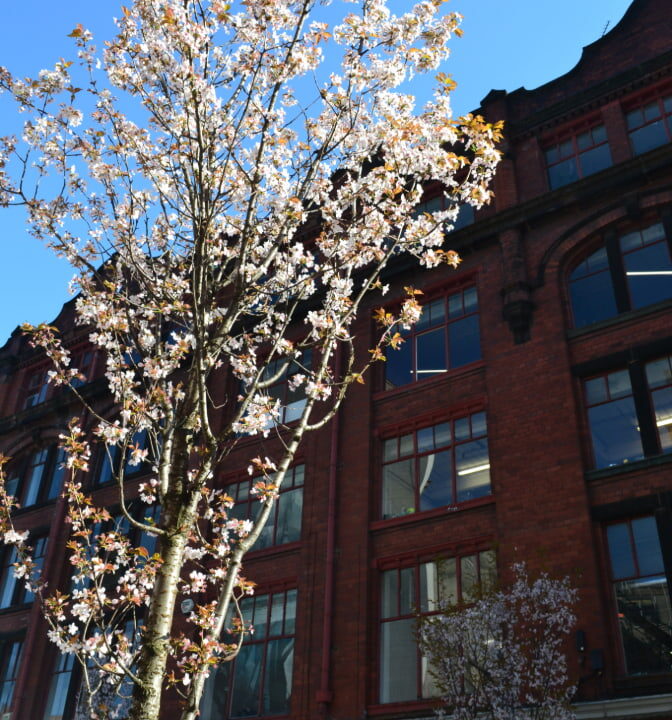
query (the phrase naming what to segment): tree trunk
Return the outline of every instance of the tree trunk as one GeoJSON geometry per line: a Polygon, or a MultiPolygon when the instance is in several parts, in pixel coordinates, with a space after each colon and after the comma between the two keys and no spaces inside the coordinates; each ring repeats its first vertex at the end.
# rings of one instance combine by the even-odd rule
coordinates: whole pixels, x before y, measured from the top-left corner
{"type": "Polygon", "coordinates": [[[189,431],[179,431],[176,435],[169,490],[164,498],[163,527],[168,534],[160,539],[159,550],[163,563],[158,574],[143,634],[143,644],[136,673],[141,684],[135,684],[128,720],[158,720],[161,708],[162,694],[166,672],[175,607],[186,544],[195,520],[200,493],[185,487],[189,461],[189,431]]]}

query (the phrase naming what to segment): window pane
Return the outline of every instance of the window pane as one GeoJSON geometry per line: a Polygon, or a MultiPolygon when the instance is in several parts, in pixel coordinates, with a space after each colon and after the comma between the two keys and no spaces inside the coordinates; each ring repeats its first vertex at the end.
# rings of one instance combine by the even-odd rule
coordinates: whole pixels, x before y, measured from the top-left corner
{"type": "Polygon", "coordinates": [[[272,599],[271,614],[268,634],[272,636],[283,635],[283,622],[284,606],[285,596],[283,592],[273,594],[272,599]]]}
{"type": "Polygon", "coordinates": [[[620,582],[615,585],[615,590],[621,634],[626,663],[626,671],[632,675],[668,672],[672,671],[672,615],[667,585],[664,575],[653,578],[640,579],[620,582]]]}
{"type": "Polygon", "coordinates": [[[471,415],[471,420],[472,436],[475,437],[486,434],[487,428],[485,412],[480,412],[471,415]]]}
{"type": "Polygon", "coordinates": [[[0,676],[0,713],[6,712],[11,708],[15,684],[21,659],[22,641],[16,641],[14,642],[7,642],[3,648],[2,666],[0,676]]]}
{"type": "Polygon", "coordinates": [[[281,493],[278,498],[278,522],[275,539],[275,544],[280,544],[299,541],[301,532],[301,524],[303,488],[297,488],[287,492],[281,493]]]}
{"type": "Polygon", "coordinates": [[[269,595],[258,595],[254,597],[254,613],[252,623],[254,627],[254,639],[257,640],[262,639],[266,636],[268,625],[268,613],[269,595]]]}
{"type": "Polygon", "coordinates": [[[398,609],[398,570],[385,571],[382,574],[381,606],[382,617],[385,618],[396,616],[399,614],[398,609]]]}
{"type": "Polygon", "coordinates": [[[450,368],[459,367],[478,360],[481,358],[480,338],[479,315],[472,315],[449,324],[450,368]]]}
{"type": "Polygon", "coordinates": [[[611,166],[612,162],[609,145],[603,144],[584,152],[580,156],[581,167],[583,176],[585,177],[598,172],[611,166]]]}
{"type": "Polygon", "coordinates": [[[16,579],[13,570],[13,563],[16,562],[16,548],[5,547],[4,556],[4,565],[2,577],[0,580],[0,608],[6,608],[12,605],[13,598],[16,585],[16,579]]]}
{"type": "Polygon", "coordinates": [[[416,611],[415,587],[415,577],[414,568],[405,568],[399,571],[399,615],[408,615],[416,611]]]}
{"type": "Polygon", "coordinates": [[[668,141],[667,134],[662,120],[651,123],[629,133],[634,154],[636,155],[645,153],[652,149],[660,146],[664,144],[668,141]]]}
{"type": "Polygon", "coordinates": [[[633,399],[629,397],[588,409],[588,416],[593,446],[596,468],[608,467],[639,459],[643,457],[642,447],[638,429],[638,422],[635,411],[633,399]]]}
{"type": "Polygon", "coordinates": [[[286,592],[285,621],[284,630],[285,634],[294,634],[295,630],[297,598],[297,589],[293,589],[286,592]]]}
{"type": "Polygon", "coordinates": [[[572,157],[548,168],[549,185],[551,189],[555,189],[578,180],[578,172],[576,158],[572,157]]]}
{"type": "Polygon", "coordinates": [[[656,275],[652,273],[664,271],[671,272],[672,268],[668,246],[665,240],[651,245],[645,246],[640,249],[624,255],[624,263],[632,305],[634,309],[643,307],[672,297],[672,274],[664,275],[656,275]]]}
{"type": "Polygon", "coordinates": [[[490,468],[488,452],[488,443],[486,438],[482,438],[459,446],[455,448],[457,476],[457,501],[461,502],[482,497],[490,494],[490,468]]]}
{"type": "Polygon", "coordinates": [[[593,405],[607,401],[609,397],[607,389],[606,377],[598,377],[585,381],[584,385],[587,405],[593,405]]]}
{"type": "Polygon", "coordinates": [[[434,437],[435,447],[439,448],[451,443],[451,430],[450,423],[441,423],[434,426],[434,437]]]}
{"type": "Polygon", "coordinates": [[[449,450],[421,457],[419,461],[419,482],[420,510],[428,510],[452,504],[453,500],[452,485],[452,462],[449,450]]]}
{"type": "Polygon", "coordinates": [[[399,462],[384,466],[383,473],[383,518],[391,518],[415,512],[415,503],[412,459],[399,462]]]}
{"type": "Polygon", "coordinates": [[[476,287],[472,287],[465,290],[463,294],[464,306],[464,310],[465,314],[467,314],[476,311],[478,308],[478,300],[476,287]]]}
{"type": "Polygon", "coordinates": [[[466,602],[474,601],[478,585],[477,558],[476,555],[465,556],[460,559],[461,579],[462,600],[466,602]]]}
{"type": "Polygon", "coordinates": [[[214,670],[212,670],[208,679],[205,684],[203,695],[200,706],[201,717],[208,720],[211,718],[215,720],[226,717],[228,702],[228,693],[230,677],[230,671],[233,664],[229,662],[219,664],[214,670]]]}
{"type": "Polygon", "coordinates": [[[291,692],[294,642],[294,638],[283,638],[271,641],[268,644],[265,672],[263,710],[265,714],[286,714],[289,710],[289,704],[291,692]]]}
{"type": "Polygon", "coordinates": [[[629,523],[620,523],[622,524],[611,525],[607,527],[607,534],[613,579],[617,579],[629,577],[633,577],[636,573],[635,564],[631,545],[629,523]]]}
{"type": "Polygon", "coordinates": [[[383,456],[384,461],[393,460],[398,457],[398,438],[393,438],[384,441],[384,445],[383,456]]]}
{"type": "Polygon", "coordinates": [[[417,651],[414,633],[414,619],[406,619],[383,623],[381,627],[381,671],[380,702],[385,703],[417,699],[416,681],[417,651]]]}
{"type": "Polygon", "coordinates": [[[434,562],[422,563],[419,568],[420,584],[420,611],[423,612],[439,610],[439,595],[438,588],[437,569],[434,562]]]}
{"type": "Polygon", "coordinates": [[[68,654],[62,654],[57,658],[51,682],[44,716],[44,720],[62,720],[65,711],[72,677],[72,673],[74,662],[74,655],[68,654]]]}
{"type": "Polygon", "coordinates": [[[581,327],[613,317],[617,315],[617,310],[611,276],[607,270],[570,281],[569,287],[573,317],[575,327],[581,327]]]}
{"type": "Polygon", "coordinates": [[[496,555],[494,550],[487,550],[479,553],[480,575],[481,584],[484,591],[492,591],[495,587],[497,578],[496,559],[496,555]]]}
{"type": "Polygon", "coordinates": [[[645,367],[647,382],[650,388],[654,388],[672,383],[672,369],[670,365],[670,356],[651,362],[647,363],[645,367]]]}
{"type": "Polygon", "coordinates": [[[416,365],[417,379],[421,380],[428,377],[445,372],[447,368],[446,361],[445,338],[445,328],[440,328],[417,336],[416,341],[416,365]]]}
{"type": "Polygon", "coordinates": [[[635,551],[639,568],[639,575],[647,575],[660,574],[664,573],[663,559],[658,534],[655,517],[649,516],[647,517],[639,518],[632,521],[632,530],[635,546],[635,551]]]}
{"type": "Polygon", "coordinates": [[[262,663],[263,644],[258,643],[249,645],[243,645],[236,659],[232,694],[231,717],[246,717],[259,715],[259,705],[260,675],[262,663]]]}
{"type": "Polygon", "coordinates": [[[60,493],[66,471],[65,463],[66,461],[66,454],[64,448],[59,448],[57,452],[53,467],[51,468],[49,486],[47,492],[46,499],[51,500],[56,498],[60,493]]]}
{"type": "Polygon", "coordinates": [[[434,428],[432,427],[419,429],[416,436],[417,448],[418,452],[425,452],[434,449],[435,446],[434,441],[434,428]]]}
{"type": "Polygon", "coordinates": [[[654,407],[657,430],[662,452],[668,452],[672,451],[672,387],[667,387],[651,393],[654,407]]]}
{"type": "Polygon", "coordinates": [[[406,456],[412,454],[414,451],[413,438],[413,434],[408,434],[399,438],[399,453],[401,457],[406,456]]]}
{"type": "Polygon", "coordinates": [[[26,479],[26,488],[23,494],[24,498],[22,503],[24,507],[35,504],[38,498],[41,486],[42,478],[44,471],[48,454],[48,449],[43,449],[33,455],[30,461],[26,479]]]}
{"type": "Polygon", "coordinates": [[[454,421],[455,441],[461,441],[467,439],[471,437],[470,422],[468,416],[463,418],[459,418],[454,421]]]}
{"type": "Polygon", "coordinates": [[[439,597],[439,602],[447,604],[455,604],[458,600],[457,577],[457,562],[456,558],[445,558],[435,562],[437,574],[439,597]]]}
{"type": "Polygon", "coordinates": [[[607,376],[607,383],[610,399],[613,400],[633,394],[632,393],[629,372],[626,370],[622,370],[611,373],[607,376]]]}

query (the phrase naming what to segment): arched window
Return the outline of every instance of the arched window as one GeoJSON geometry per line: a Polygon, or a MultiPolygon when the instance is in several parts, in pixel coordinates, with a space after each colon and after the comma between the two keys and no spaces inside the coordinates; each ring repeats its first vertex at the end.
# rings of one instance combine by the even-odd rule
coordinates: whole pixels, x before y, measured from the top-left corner
{"type": "Polygon", "coordinates": [[[602,244],[572,270],[569,276],[568,284],[574,327],[583,327],[615,316],[622,313],[641,308],[672,298],[672,231],[660,220],[637,230],[620,233],[615,232],[607,233],[602,244]]]}

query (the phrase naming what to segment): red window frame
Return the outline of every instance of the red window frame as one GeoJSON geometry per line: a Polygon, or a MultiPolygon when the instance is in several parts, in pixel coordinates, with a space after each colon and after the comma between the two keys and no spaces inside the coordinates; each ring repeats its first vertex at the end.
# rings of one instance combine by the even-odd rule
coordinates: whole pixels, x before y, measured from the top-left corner
{"type": "MultiPolygon", "coordinates": [[[[611,587],[619,645],[619,652],[623,670],[626,675],[640,675],[653,673],[630,672],[628,668],[628,660],[621,622],[626,620],[626,616],[619,609],[617,589],[618,584],[641,580],[650,582],[661,576],[665,578],[664,583],[669,610],[672,605],[672,598],[663,559],[664,551],[660,536],[660,532],[654,514],[640,516],[628,517],[606,524],[603,528],[609,579],[611,587]],[[658,544],[658,552],[660,556],[660,564],[654,571],[648,572],[642,570],[642,550],[646,550],[646,562],[651,562],[651,548],[647,547],[638,549],[633,528],[633,523],[647,519],[653,523],[658,544]],[[619,526],[627,528],[629,554],[633,569],[633,573],[616,573],[609,538],[609,530],[619,526]]],[[[654,672],[670,672],[663,670],[655,670],[654,672]]],[[[672,671],[672,660],[669,667],[672,671]]]]}
{"type": "MultiPolygon", "coordinates": [[[[421,296],[423,313],[419,321],[408,330],[399,331],[404,340],[400,349],[388,349],[387,353],[385,390],[396,389],[465,367],[482,359],[482,350],[480,340],[480,311],[477,284],[472,280],[445,293],[421,296]],[[451,328],[470,318],[476,318],[476,326],[478,330],[478,351],[475,356],[464,361],[451,362],[457,358],[451,356],[451,328]],[[440,330],[443,330],[442,350],[444,367],[419,368],[419,342],[440,330]],[[397,376],[408,368],[409,376],[407,381],[397,376]],[[393,372],[396,376],[393,380],[389,378],[393,372]],[[432,319],[435,313],[438,319],[432,319]],[[425,320],[425,312],[429,314],[425,320]]],[[[458,341],[456,351],[461,347],[458,341]]],[[[436,364],[441,365],[440,358],[436,364]]]]}
{"type": "MultiPolygon", "coordinates": [[[[272,642],[292,641],[292,657],[296,649],[296,624],[298,613],[298,593],[295,587],[286,586],[264,592],[257,592],[253,595],[243,598],[240,602],[247,628],[251,620],[256,628],[255,632],[246,634],[241,650],[233,662],[220,664],[216,671],[211,673],[204,695],[204,702],[201,707],[210,720],[223,720],[227,718],[252,717],[289,717],[291,710],[291,692],[294,678],[290,677],[288,706],[280,711],[264,707],[270,695],[265,686],[269,680],[267,669],[270,662],[269,653],[272,642]],[[246,648],[260,648],[261,656],[258,661],[251,664],[258,674],[252,681],[257,683],[256,691],[248,693],[256,697],[256,707],[246,708],[243,714],[235,714],[236,677],[245,656],[246,648]],[[274,621],[274,608],[277,598],[281,598],[282,608],[282,616],[279,621],[276,614],[274,621]],[[262,626],[257,616],[257,606],[263,606],[266,620],[262,626]],[[218,717],[213,714],[215,708],[223,708],[224,715],[218,717]],[[293,615],[288,613],[288,608],[293,608],[293,615]],[[273,624],[278,622],[280,626],[274,629],[273,624]],[[247,612],[252,605],[252,613],[247,612]]],[[[233,643],[238,641],[238,635],[232,635],[225,631],[223,640],[233,643]]],[[[230,628],[234,611],[230,610],[224,627],[230,628]]],[[[250,679],[244,676],[240,684],[250,685],[250,679]]]]}
{"type": "Polygon", "coordinates": [[[545,165],[547,171],[550,189],[553,190],[569,184],[571,180],[557,184],[552,181],[551,169],[573,158],[578,180],[596,172],[586,173],[582,165],[581,156],[599,147],[608,146],[608,137],[605,126],[600,117],[592,122],[575,128],[570,131],[552,138],[547,138],[543,145],[545,165]],[[588,144],[582,145],[581,139],[587,136],[589,140],[588,144]],[[600,137],[595,137],[596,132],[600,137]]]}
{"type": "Polygon", "coordinates": [[[493,587],[497,571],[496,551],[489,547],[483,547],[467,552],[435,555],[418,559],[412,564],[401,564],[397,566],[381,568],[380,579],[379,632],[378,653],[378,698],[381,704],[412,702],[428,699],[433,696],[423,694],[422,672],[423,658],[415,642],[415,677],[416,697],[403,699],[385,699],[383,688],[385,661],[383,656],[384,626],[397,622],[413,623],[414,628],[418,616],[430,616],[440,613],[440,607],[430,608],[430,602],[434,602],[451,604],[472,602],[476,597],[470,593],[476,592],[479,586],[486,591],[493,587]],[[423,586],[421,570],[425,565],[444,563],[454,561],[456,597],[453,602],[440,596],[440,587],[437,581],[438,598],[431,600],[427,591],[423,594],[423,586]],[[475,560],[475,576],[472,588],[466,589],[463,577],[465,564],[471,559],[475,560]],[[396,589],[396,608],[391,607],[386,598],[386,585],[390,579],[394,585],[396,578],[396,589]],[[412,590],[412,597],[404,603],[401,596],[404,575],[413,577],[411,583],[406,583],[406,588],[412,590]],[[490,571],[486,576],[487,566],[483,562],[489,557],[490,571]]]}
{"type": "Polygon", "coordinates": [[[458,466],[458,448],[480,440],[485,440],[487,457],[486,466],[477,471],[467,468],[466,472],[462,470],[463,475],[488,470],[488,478],[490,482],[490,468],[487,421],[485,410],[481,408],[464,414],[456,414],[439,422],[406,429],[404,432],[381,436],[381,502],[380,515],[383,520],[397,519],[406,515],[432,511],[434,508],[422,509],[422,492],[419,486],[422,459],[444,452],[450,452],[450,501],[439,507],[459,505],[492,495],[492,484],[488,482],[488,492],[461,500],[459,499],[458,466]],[[385,512],[385,469],[408,460],[412,462],[413,472],[413,506],[409,506],[407,512],[389,514],[385,512]],[[450,436],[444,441],[441,437],[446,437],[446,430],[450,436]]]}
{"type": "MultiPolygon", "coordinates": [[[[288,469],[284,480],[278,492],[278,496],[275,501],[265,530],[270,527],[272,529],[270,541],[265,545],[263,539],[263,530],[256,544],[251,548],[251,552],[277,546],[283,544],[278,542],[279,524],[283,499],[293,492],[303,492],[305,473],[305,465],[300,463],[288,469]]],[[[226,486],[225,491],[234,501],[233,516],[239,519],[255,518],[262,507],[257,495],[251,492],[256,483],[260,481],[261,477],[254,477],[231,483],[226,486]]],[[[299,537],[286,542],[295,542],[300,540],[301,524],[299,530],[299,537]]]]}
{"type": "MultiPolygon", "coordinates": [[[[625,121],[629,137],[634,133],[649,125],[661,121],[668,142],[672,141],[672,85],[656,88],[656,89],[624,104],[625,121]],[[652,107],[657,111],[657,115],[649,114],[652,107]]],[[[634,155],[636,153],[631,137],[631,145],[634,155]]]]}

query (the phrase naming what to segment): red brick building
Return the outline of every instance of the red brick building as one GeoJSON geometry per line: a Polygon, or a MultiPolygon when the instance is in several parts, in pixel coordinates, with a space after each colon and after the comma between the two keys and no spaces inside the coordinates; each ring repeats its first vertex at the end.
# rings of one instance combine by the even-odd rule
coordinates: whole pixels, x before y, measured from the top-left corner
{"type": "MultiPolygon", "coordinates": [[[[421,271],[405,263],[389,270],[391,305],[407,284],[423,289],[424,314],[401,349],[363,386],[356,386],[334,423],[305,442],[281,496],[273,523],[246,562],[246,575],[259,584],[245,611],[258,629],[233,665],[224,667],[211,679],[201,715],[206,720],[243,717],[330,718],[340,720],[432,717],[431,683],[413,638],[413,613],[443,593],[465,598],[471,586],[497,570],[502,578],[513,561],[525,560],[532,569],[570,577],[580,596],[576,642],[568,647],[579,718],[672,718],[672,202],[672,39],[669,6],[659,0],[635,0],[619,25],[587,48],[572,71],[533,91],[491,91],[480,109],[489,120],[506,120],[505,154],[496,178],[494,203],[471,217],[465,212],[447,242],[464,257],[459,270],[421,271]]],[[[44,363],[17,332],[0,351],[0,450],[14,458],[9,478],[25,505],[17,523],[33,532],[52,585],[67,577],[57,437],[73,411],[66,396],[46,389],[44,363]]],[[[37,608],[7,572],[13,558],[4,554],[0,579],[0,716],[18,720],[73,718],[78,672],[49,645],[37,608]]],[[[103,413],[107,403],[96,357],[87,354],[86,333],[72,326],[72,307],[66,306],[57,320],[89,378],[83,389],[103,413]]],[[[243,470],[250,446],[240,448],[241,469],[229,464],[220,475],[244,513],[248,505],[249,478],[243,470]]],[[[115,502],[100,461],[89,479],[100,502],[115,502]]],[[[370,313],[363,313],[354,330],[362,350],[371,345],[375,327],[370,313]]],[[[428,191],[426,203],[441,202],[428,191]]]]}

